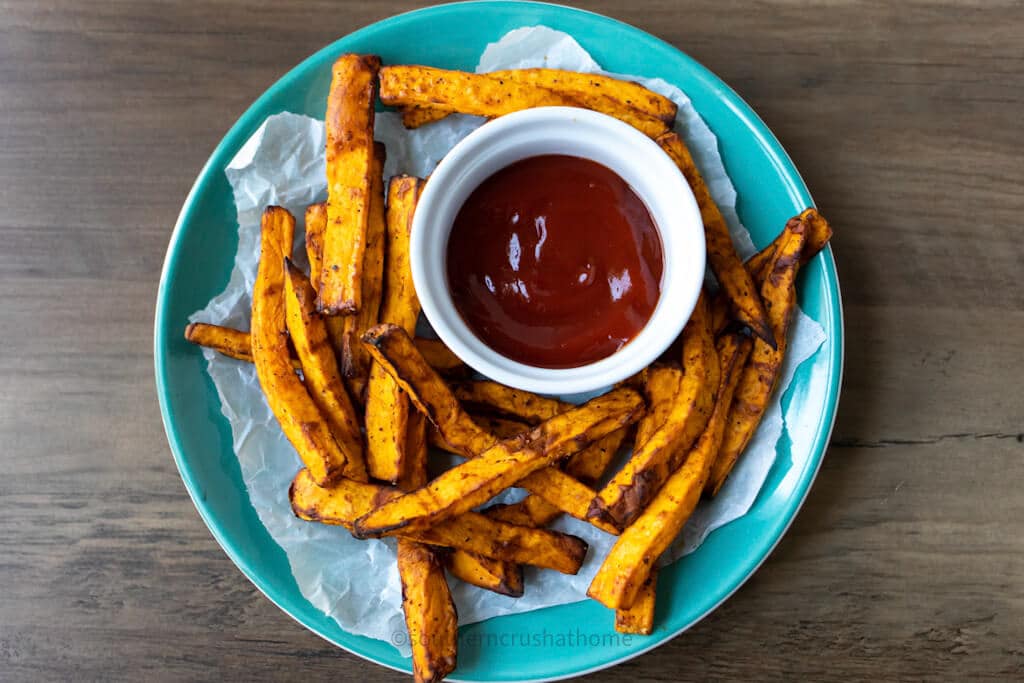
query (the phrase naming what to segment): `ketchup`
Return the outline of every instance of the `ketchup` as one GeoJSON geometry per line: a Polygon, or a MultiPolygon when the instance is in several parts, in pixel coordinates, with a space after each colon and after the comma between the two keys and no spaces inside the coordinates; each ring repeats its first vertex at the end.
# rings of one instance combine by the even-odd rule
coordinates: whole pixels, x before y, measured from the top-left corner
{"type": "Polygon", "coordinates": [[[647,208],[630,186],[611,170],[596,162],[567,155],[542,155],[521,160],[491,175],[471,194],[456,216],[447,246],[447,280],[456,308],[472,331],[492,349],[513,360],[536,367],[555,368],[577,367],[608,357],[633,339],[649,320],[658,302],[663,265],[661,239],[647,208]]]}

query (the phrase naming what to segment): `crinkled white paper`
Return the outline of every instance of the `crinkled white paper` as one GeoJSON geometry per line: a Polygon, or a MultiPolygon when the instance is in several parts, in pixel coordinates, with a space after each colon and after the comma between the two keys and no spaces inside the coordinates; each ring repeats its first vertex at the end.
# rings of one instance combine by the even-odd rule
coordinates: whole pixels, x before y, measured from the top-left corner
{"type": "MultiPolygon", "coordinates": [[[[251,503],[271,535],[285,551],[300,590],[311,603],[332,617],[347,632],[390,641],[407,657],[410,649],[396,634],[404,633],[400,588],[392,540],[356,541],[342,528],[300,521],[293,516],[286,494],[301,461],[281,432],[259,388],[253,366],[206,350],[208,369],[218,391],[251,503]]],[[[265,205],[283,205],[301,221],[306,205],[326,198],[323,122],[286,112],[268,118],[225,169],[234,192],[239,222],[239,249],[227,289],[190,318],[247,329],[259,250],[259,217],[265,205]]],[[[795,318],[781,385],[756,434],[724,488],[712,503],[701,503],[682,536],[662,560],[672,561],[696,548],[711,531],[747,512],[775,460],[777,442],[785,429],[795,452],[804,452],[815,428],[799,417],[815,414],[825,392],[825,370],[816,363],[810,382],[788,397],[788,412],[783,416],[780,401],[787,393],[795,369],[818,349],[825,337],[821,326],[800,312],[795,318]]],[[[471,623],[495,616],[583,600],[587,587],[614,538],[579,520],[563,517],[553,527],[583,538],[591,545],[587,560],[577,576],[527,569],[527,594],[515,600],[457,582],[453,588],[461,623],[471,623]]],[[[377,116],[376,137],[387,145],[386,176],[407,172],[424,178],[455,143],[482,123],[482,118],[454,116],[411,132],[404,129],[397,114],[384,113],[377,116]]],[[[752,254],[753,246],[735,211],[735,192],[721,161],[715,137],[680,90],[662,80],[625,76],[673,99],[679,106],[676,128],[685,139],[729,225],[742,255],[752,254]]],[[[516,29],[484,50],[477,71],[541,66],[604,73],[571,36],[540,26],[516,29]]],[[[301,230],[295,248],[296,257],[303,253],[301,230]]]]}

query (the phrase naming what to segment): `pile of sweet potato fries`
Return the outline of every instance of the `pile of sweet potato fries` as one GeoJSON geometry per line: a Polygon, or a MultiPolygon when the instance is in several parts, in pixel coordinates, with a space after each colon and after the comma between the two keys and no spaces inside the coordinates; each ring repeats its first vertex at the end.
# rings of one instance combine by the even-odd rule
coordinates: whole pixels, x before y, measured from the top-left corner
{"type": "Polygon", "coordinates": [[[456,667],[457,617],[445,574],[508,596],[524,594],[522,564],[576,574],[588,548],[579,538],[544,528],[563,512],[618,536],[587,594],[615,611],[616,630],[650,634],[654,623],[657,560],[680,532],[702,495],[715,496],[753,435],[778,380],[795,303],[797,270],[828,243],[832,231],[813,207],[790,219],[773,243],[744,264],[737,255],[725,222],[681,138],[671,130],[677,110],[671,101],[636,84],[601,76],[546,69],[513,70],[482,75],[417,66],[382,66],[377,56],[346,54],[335,62],[326,110],[328,201],[305,210],[305,242],[310,268],[308,276],[290,260],[296,219],[281,207],[268,207],[262,217],[259,268],[253,291],[251,333],[199,322],[187,326],[186,339],[255,365],[266,400],[303,463],[289,491],[293,510],[301,519],[343,526],[358,538],[395,537],[416,681],[439,681],[456,667]],[[456,112],[491,117],[542,105],[585,107],[626,121],[655,140],[677,164],[696,196],[705,228],[709,263],[720,289],[702,295],[672,354],[602,396],[578,406],[471,377],[470,370],[439,341],[413,337],[420,310],[410,271],[409,232],[423,180],[405,175],[383,179],[384,148],[372,138],[377,95],[383,103],[400,109],[406,127],[422,126],[456,112]],[[431,446],[460,455],[466,460],[429,480],[426,461],[431,446]],[[520,503],[480,507],[513,485],[529,493],[520,503]],[[609,472],[618,452],[632,449],[619,471],[609,472]]]}

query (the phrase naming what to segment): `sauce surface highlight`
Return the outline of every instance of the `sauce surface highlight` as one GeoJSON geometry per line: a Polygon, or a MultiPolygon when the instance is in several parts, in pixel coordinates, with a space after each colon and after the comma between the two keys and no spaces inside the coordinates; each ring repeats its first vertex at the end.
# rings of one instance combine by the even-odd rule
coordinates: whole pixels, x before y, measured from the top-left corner
{"type": "Polygon", "coordinates": [[[593,161],[565,155],[545,155],[523,159],[495,173],[474,190],[456,216],[447,246],[447,280],[456,308],[472,331],[492,349],[513,360],[537,367],[565,368],[583,366],[613,354],[635,337],[648,321],[658,302],[663,264],[661,238],[645,204],[615,172],[593,161]]]}

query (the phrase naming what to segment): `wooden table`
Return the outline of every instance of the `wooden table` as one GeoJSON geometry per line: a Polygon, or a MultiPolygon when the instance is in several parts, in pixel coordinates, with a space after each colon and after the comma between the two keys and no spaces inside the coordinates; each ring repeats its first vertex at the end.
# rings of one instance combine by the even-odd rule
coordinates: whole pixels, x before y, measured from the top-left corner
{"type": "MultiPolygon", "coordinates": [[[[965,680],[1024,677],[1024,231],[1024,6],[1015,2],[780,1],[748,3],[607,0],[584,5],[648,30],[691,54],[736,88],[779,136],[837,231],[833,243],[843,286],[848,341],[844,394],[830,452],[802,513],[770,559],[732,599],[696,627],[651,654],[591,677],[591,681],[707,679],[965,680]]],[[[365,24],[414,7],[418,2],[140,2],[2,1],[0,5],[0,439],[0,680],[398,679],[402,677],[336,649],[298,626],[260,594],[224,556],[193,509],[171,460],[158,413],[152,370],[152,316],[161,262],[178,209],[209,152],[247,105],[284,72],[319,47],[365,24]]]]}

